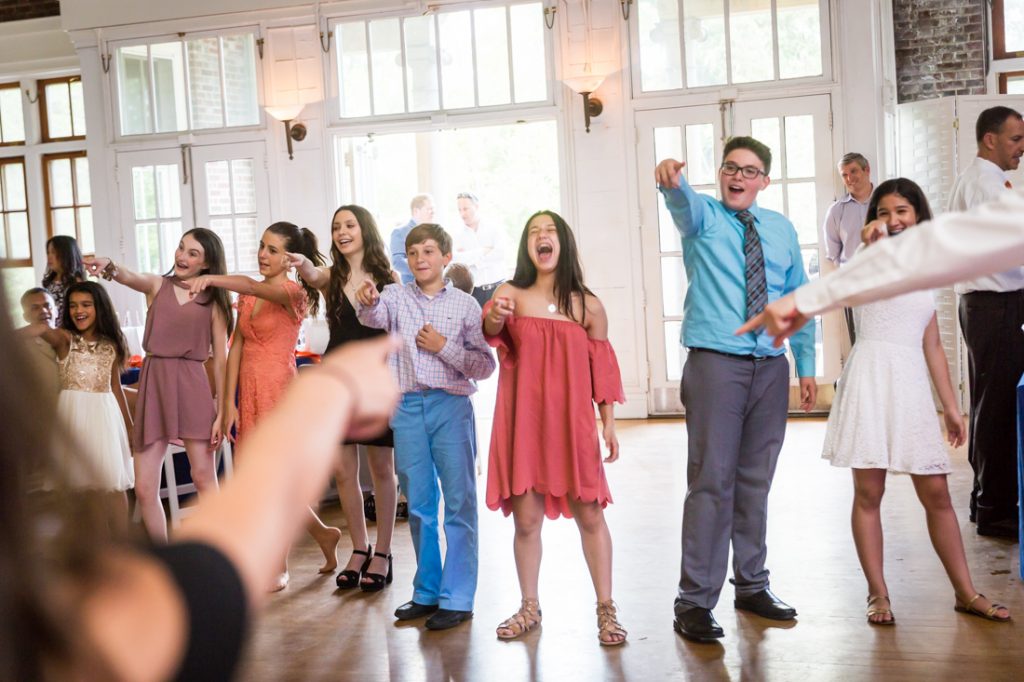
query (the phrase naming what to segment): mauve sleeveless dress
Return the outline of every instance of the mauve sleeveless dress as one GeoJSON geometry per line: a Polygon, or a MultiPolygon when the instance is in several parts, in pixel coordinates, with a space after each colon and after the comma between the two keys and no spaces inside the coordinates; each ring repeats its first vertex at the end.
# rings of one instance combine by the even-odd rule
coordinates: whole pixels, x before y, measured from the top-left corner
{"type": "Polygon", "coordinates": [[[146,356],[141,374],[134,421],[133,446],[137,451],[158,441],[177,439],[209,440],[216,411],[204,363],[211,355],[211,327],[214,304],[210,290],[203,292],[185,304],[178,303],[173,287],[187,286],[172,276],[165,278],[148,311],[143,344],[146,356]]]}

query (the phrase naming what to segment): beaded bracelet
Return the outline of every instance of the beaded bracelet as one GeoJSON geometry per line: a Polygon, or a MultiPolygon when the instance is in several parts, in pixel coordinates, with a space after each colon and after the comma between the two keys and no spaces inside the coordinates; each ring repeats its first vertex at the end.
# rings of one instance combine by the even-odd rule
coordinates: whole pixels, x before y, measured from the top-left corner
{"type": "Polygon", "coordinates": [[[103,269],[101,272],[101,277],[105,280],[110,281],[117,277],[119,273],[119,269],[116,263],[111,260],[103,269]]]}

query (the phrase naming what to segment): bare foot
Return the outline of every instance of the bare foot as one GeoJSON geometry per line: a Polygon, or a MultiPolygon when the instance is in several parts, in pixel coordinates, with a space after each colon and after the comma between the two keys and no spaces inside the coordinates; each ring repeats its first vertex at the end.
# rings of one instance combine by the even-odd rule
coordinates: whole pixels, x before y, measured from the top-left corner
{"type": "Polygon", "coordinates": [[[279,574],[274,582],[270,587],[269,592],[278,592],[284,590],[288,585],[290,578],[290,574],[286,571],[279,574]]]}
{"type": "Polygon", "coordinates": [[[340,541],[342,534],[339,528],[332,527],[328,527],[316,535],[315,539],[324,555],[325,562],[317,572],[323,574],[333,573],[338,566],[337,551],[337,547],[340,541]]]}

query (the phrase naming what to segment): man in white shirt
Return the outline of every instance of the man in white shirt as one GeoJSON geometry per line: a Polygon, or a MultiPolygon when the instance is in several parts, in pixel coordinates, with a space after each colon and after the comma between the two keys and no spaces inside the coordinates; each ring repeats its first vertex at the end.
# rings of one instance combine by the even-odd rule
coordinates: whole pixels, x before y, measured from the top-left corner
{"type": "MultiPolygon", "coordinates": [[[[1015,421],[1015,386],[1024,368],[1024,336],[1020,330],[1024,319],[1024,266],[957,284],[955,290],[960,295],[959,318],[968,353],[971,406],[969,457],[975,476],[971,498],[970,519],[976,521],[978,534],[1016,537],[1017,531],[1016,442],[1005,435],[1013,433],[1015,421]]],[[[1002,106],[983,110],[976,122],[977,155],[955,182],[948,206],[948,211],[965,211],[998,198],[1012,187],[1006,172],[1017,168],[1024,149],[1024,121],[1018,111],[1002,106]]]]}
{"type": "MultiPolygon", "coordinates": [[[[853,256],[861,242],[860,233],[865,223],[869,201],[873,188],[870,176],[870,166],[866,158],[860,153],[852,152],[844,155],[838,165],[839,173],[848,192],[845,196],[831,205],[827,211],[822,229],[826,246],[826,258],[836,267],[842,266],[853,256]]],[[[855,340],[855,334],[851,309],[845,308],[844,313],[851,347],[855,340]]]]}
{"type": "Polygon", "coordinates": [[[469,267],[475,286],[472,295],[482,307],[490,299],[494,291],[507,277],[503,236],[498,229],[485,222],[480,221],[479,200],[473,193],[462,192],[456,195],[459,213],[464,225],[462,229],[453,230],[454,244],[452,262],[463,263],[469,267]]]}
{"type": "MultiPolygon", "coordinates": [[[[60,386],[56,353],[52,346],[41,338],[36,337],[27,341],[33,351],[30,356],[36,367],[37,373],[45,389],[45,396],[54,410],[60,386]]],[[[29,325],[44,323],[51,328],[58,326],[59,322],[56,318],[56,306],[53,298],[45,288],[36,287],[25,291],[20,300],[24,321],[29,325]]]]}

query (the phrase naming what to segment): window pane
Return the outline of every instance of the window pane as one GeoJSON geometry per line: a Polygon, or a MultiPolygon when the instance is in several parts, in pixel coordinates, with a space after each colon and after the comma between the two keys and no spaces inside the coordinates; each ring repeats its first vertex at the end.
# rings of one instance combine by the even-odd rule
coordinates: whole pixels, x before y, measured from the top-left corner
{"type": "Polygon", "coordinates": [[[232,189],[234,213],[256,213],[255,195],[256,191],[255,186],[254,163],[252,159],[235,159],[231,161],[232,183],[232,189]]]}
{"type": "Polygon", "coordinates": [[[4,210],[11,211],[21,211],[26,210],[27,206],[24,173],[24,164],[20,162],[3,164],[3,170],[4,210]]]}
{"type": "Polygon", "coordinates": [[[49,138],[63,138],[73,136],[73,132],[71,112],[71,99],[69,87],[67,82],[46,84],[45,89],[46,117],[46,132],[49,138]]]}
{"type": "Polygon", "coordinates": [[[822,75],[821,41],[821,31],[818,0],[790,0],[786,4],[779,3],[777,15],[780,79],[822,75]]]}
{"type": "Polygon", "coordinates": [[[768,146],[772,153],[773,161],[771,175],[778,177],[782,177],[781,160],[779,156],[781,149],[781,137],[780,122],[779,118],[773,117],[774,118],[751,119],[751,135],[756,139],[768,146]]]}
{"type": "Polygon", "coordinates": [[[61,158],[48,161],[50,193],[50,203],[52,207],[72,206],[75,202],[73,192],[71,158],[61,158]]]}
{"type": "Polygon", "coordinates": [[[1004,10],[1005,47],[1008,52],[1015,52],[1024,50],[1024,0],[1004,0],[1003,6],[1004,10]]]}
{"type": "Polygon", "coordinates": [[[152,128],[150,93],[150,84],[146,45],[118,48],[119,100],[121,119],[121,132],[125,135],[139,134],[151,132],[152,128]]]}
{"type": "Polygon", "coordinates": [[[235,238],[237,245],[238,256],[237,269],[242,272],[258,272],[257,254],[260,235],[255,217],[240,217],[235,219],[235,238]]]}
{"type": "Polygon", "coordinates": [[[682,322],[678,321],[667,321],[663,323],[664,325],[664,336],[666,363],[666,380],[671,381],[677,381],[681,379],[682,373],[682,368],[685,357],[685,351],[680,343],[681,331],[682,322]]]}
{"type": "Polygon", "coordinates": [[[167,269],[181,239],[183,230],[180,222],[173,221],[160,223],[159,232],[162,250],[160,258],[161,262],[158,266],[163,269],[167,269]],[[163,264],[167,261],[167,265],[163,264]]]}
{"type": "MultiPolygon", "coordinates": [[[[156,184],[158,204],[158,214],[160,218],[179,218],[181,214],[181,202],[179,174],[179,169],[176,164],[156,166],[156,184]]],[[[175,239],[175,247],[178,240],[175,239]]]]}
{"type": "Polygon", "coordinates": [[[516,102],[542,101],[548,98],[545,43],[543,19],[543,7],[541,3],[514,5],[509,8],[511,21],[514,89],[516,102]]]}
{"type": "Polygon", "coordinates": [[[91,204],[91,189],[89,175],[89,166],[87,157],[75,157],[74,162],[77,197],[78,205],[91,204]]]}
{"type": "Polygon", "coordinates": [[[714,146],[714,126],[710,124],[686,125],[686,176],[691,185],[712,185],[716,183],[717,170],[715,161],[714,146]]]}
{"type": "Polygon", "coordinates": [[[653,91],[682,88],[682,65],[679,30],[678,3],[661,0],[639,0],[637,7],[639,44],[641,68],[641,90],[646,91],[653,91]]]}
{"type": "MultiPolygon", "coordinates": [[[[39,285],[34,269],[30,267],[16,267],[14,268],[4,268],[3,272],[2,281],[8,309],[12,319],[21,320],[20,296],[28,289],[39,285]]],[[[3,227],[0,221],[0,251],[4,249],[2,235],[3,227]]],[[[0,257],[5,257],[1,253],[0,257]]]]}
{"type": "Polygon", "coordinates": [[[783,197],[783,186],[780,184],[770,184],[767,188],[761,191],[758,195],[756,203],[761,207],[781,213],[786,214],[783,197]]]}
{"type": "Polygon", "coordinates": [[[815,244],[818,240],[818,223],[815,190],[815,184],[811,182],[801,182],[787,185],[788,211],[787,216],[797,229],[800,244],[815,244]]]}
{"type": "MultiPolygon", "coordinates": [[[[682,129],[677,126],[655,128],[654,133],[655,159],[659,162],[664,159],[673,158],[679,160],[684,159],[682,141],[682,129]]],[[[660,249],[664,252],[672,252],[679,251],[681,247],[679,234],[674,225],[672,218],[660,197],[658,203],[659,209],[658,220],[660,249]]]]}
{"type": "Polygon", "coordinates": [[[25,136],[21,92],[20,87],[0,89],[0,141],[7,143],[16,142],[24,142],[25,136]]]}
{"type": "Polygon", "coordinates": [[[814,248],[802,249],[802,254],[805,271],[809,279],[813,281],[819,277],[820,271],[818,248],[814,248]]]}
{"type": "Polygon", "coordinates": [[[26,212],[6,213],[8,234],[10,242],[10,250],[9,257],[12,259],[27,259],[31,257],[29,232],[28,223],[28,217],[26,212]]]}
{"type": "Polygon", "coordinates": [[[159,242],[157,225],[153,223],[136,224],[136,240],[138,264],[141,271],[149,273],[156,273],[161,272],[159,242]]]}
{"type": "Polygon", "coordinates": [[[1006,94],[1024,94],[1024,76],[1015,76],[1007,78],[1006,94]]]}
{"type": "Polygon", "coordinates": [[[224,126],[220,73],[219,41],[216,37],[191,40],[185,42],[188,60],[192,123],[193,128],[200,129],[219,127],[224,126]]]}
{"type": "Polygon", "coordinates": [[[661,258],[663,303],[663,316],[682,316],[685,292],[687,283],[682,256],[672,256],[661,258]]]}
{"type": "Polygon", "coordinates": [[[91,207],[78,208],[78,237],[81,249],[84,254],[95,253],[95,238],[92,219],[91,207]]]}
{"type": "Polygon", "coordinates": [[[510,92],[508,53],[508,39],[506,25],[506,15],[504,6],[494,8],[473,10],[474,35],[476,54],[477,84],[479,95],[479,105],[484,106],[510,103],[510,92]]]}
{"type": "Polygon", "coordinates": [[[225,251],[226,267],[228,272],[237,272],[234,234],[232,218],[218,218],[210,220],[209,228],[213,231],[221,238],[225,251]]]}
{"type": "Polygon", "coordinates": [[[179,131],[187,129],[184,62],[181,42],[175,42],[150,45],[156,104],[155,132],[179,131]]]}
{"type": "Polygon", "coordinates": [[[686,71],[687,87],[697,87],[727,83],[726,64],[725,24],[723,0],[683,0],[686,71]]]}
{"type": "Polygon", "coordinates": [[[134,214],[136,220],[144,220],[154,218],[156,214],[156,198],[154,176],[154,170],[152,166],[146,167],[132,167],[134,214]]]}
{"type": "Polygon", "coordinates": [[[210,215],[230,215],[232,211],[231,186],[228,161],[206,162],[205,167],[207,186],[208,209],[210,215]]]}
{"type": "Polygon", "coordinates": [[[70,82],[72,122],[72,128],[75,136],[86,136],[86,126],[84,108],[84,99],[82,81],[80,79],[70,82]]]}
{"type": "Polygon", "coordinates": [[[407,95],[409,104],[409,112],[435,110],[439,108],[439,94],[437,78],[437,56],[434,29],[434,19],[432,15],[408,18],[404,20],[404,32],[406,60],[407,95]]]}
{"type": "Polygon", "coordinates": [[[64,235],[76,238],[77,234],[75,218],[75,208],[64,208],[62,209],[57,209],[52,212],[53,226],[53,231],[55,235],[64,235]]]}
{"type": "Polygon", "coordinates": [[[342,117],[367,116],[371,114],[370,101],[369,64],[368,65],[365,26],[363,22],[357,22],[338,25],[338,66],[340,82],[341,112],[342,117]]]}
{"type": "Polygon", "coordinates": [[[786,178],[815,177],[815,156],[813,116],[809,115],[785,116],[786,146],[786,178]]]}
{"type": "Polygon", "coordinates": [[[465,38],[471,33],[471,19],[469,10],[439,14],[438,20],[441,48],[442,87],[443,108],[450,109],[472,107],[475,103],[475,97],[472,43],[465,38]]]}
{"type": "Polygon", "coordinates": [[[774,78],[771,9],[771,0],[730,0],[730,51],[732,67],[732,82],[739,83],[770,80],[774,78]]]}
{"type": "Polygon", "coordinates": [[[259,114],[257,100],[255,51],[255,38],[250,34],[221,37],[227,126],[240,126],[259,124],[259,114]]]}
{"type": "Polygon", "coordinates": [[[405,112],[405,105],[403,88],[402,59],[399,19],[393,18],[373,21],[369,23],[372,58],[372,82],[374,114],[379,115],[405,112]]]}

